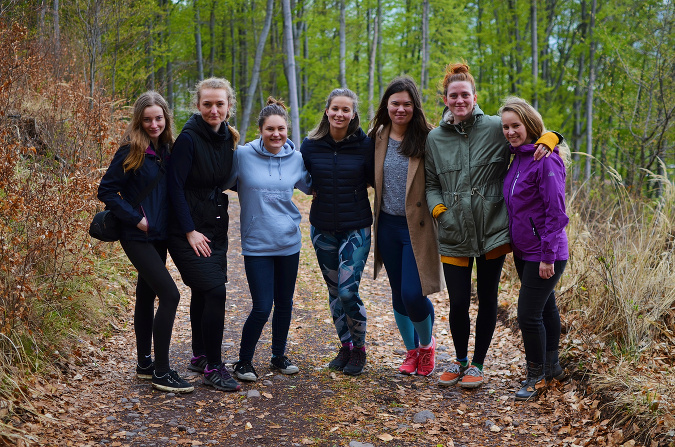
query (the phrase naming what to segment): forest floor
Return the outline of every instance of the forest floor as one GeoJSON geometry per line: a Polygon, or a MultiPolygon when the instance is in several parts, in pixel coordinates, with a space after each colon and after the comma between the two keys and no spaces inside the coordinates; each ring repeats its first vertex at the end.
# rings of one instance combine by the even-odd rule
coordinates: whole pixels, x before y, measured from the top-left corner
{"type": "MultiPolygon", "coordinates": [[[[535,402],[515,402],[513,397],[524,374],[524,356],[519,334],[503,307],[486,363],[486,384],[477,390],[466,390],[459,387],[439,387],[436,380],[455,354],[447,323],[448,307],[446,291],[430,296],[436,310],[437,366],[431,377],[405,376],[396,371],[406,353],[393,319],[387,275],[372,280],[372,255],[360,289],[368,311],[367,365],[361,377],[350,377],[326,368],[340,346],[328,310],[326,289],[319,272],[308,236],[308,200],[301,199],[303,245],[287,354],[300,369],[300,373],[287,377],[269,370],[271,322],[267,324],[257,348],[254,365],[261,378],[255,383],[243,382],[241,392],[222,393],[202,384],[202,377],[187,370],[190,354],[189,289],[183,285],[175,268],[170,264],[182,296],[175,323],[171,351],[172,367],[196,386],[193,393],[182,395],[160,392],[135,376],[135,343],[132,320],[134,299],[111,325],[115,330],[103,339],[82,342],[77,364],[69,365],[69,373],[39,385],[32,402],[42,417],[21,426],[40,445],[161,446],[172,445],[285,446],[539,446],[638,445],[624,439],[621,430],[615,430],[599,409],[600,402],[584,395],[585,387],[574,380],[553,385],[535,402]]],[[[231,195],[230,241],[225,332],[223,354],[226,363],[236,362],[242,326],[250,309],[250,298],[239,245],[238,200],[231,195]]],[[[475,303],[471,311],[475,322],[475,303]]]]}

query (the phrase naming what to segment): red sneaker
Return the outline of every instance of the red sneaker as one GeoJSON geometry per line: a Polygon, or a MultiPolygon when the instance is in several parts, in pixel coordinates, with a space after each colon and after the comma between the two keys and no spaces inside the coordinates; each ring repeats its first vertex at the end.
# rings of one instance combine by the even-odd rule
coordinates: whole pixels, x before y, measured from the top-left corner
{"type": "Polygon", "coordinates": [[[417,375],[428,376],[434,372],[435,366],[435,356],[436,342],[434,337],[432,335],[432,342],[430,348],[419,348],[419,358],[417,368],[417,375]]]}
{"type": "Polygon", "coordinates": [[[398,369],[400,373],[404,374],[413,375],[417,372],[419,355],[419,349],[418,348],[407,351],[406,357],[402,365],[398,369]]]}

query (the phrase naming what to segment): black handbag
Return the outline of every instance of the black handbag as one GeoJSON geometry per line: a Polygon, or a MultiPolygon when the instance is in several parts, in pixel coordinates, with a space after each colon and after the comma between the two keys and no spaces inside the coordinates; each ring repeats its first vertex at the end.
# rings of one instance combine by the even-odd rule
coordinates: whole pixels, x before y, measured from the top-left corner
{"type": "MultiPolygon", "coordinates": [[[[94,238],[104,242],[113,242],[120,239],[122,227],[122,222],[116,217],[112,211],[106,210],[97,213],[93,218],[89,228],[89,235],[94,238]]],[[[136,208],[159,182],[164,173],[164,167],[162,164],[158,173],[152,183],[148,184],[131,207],[136,208]]]]}

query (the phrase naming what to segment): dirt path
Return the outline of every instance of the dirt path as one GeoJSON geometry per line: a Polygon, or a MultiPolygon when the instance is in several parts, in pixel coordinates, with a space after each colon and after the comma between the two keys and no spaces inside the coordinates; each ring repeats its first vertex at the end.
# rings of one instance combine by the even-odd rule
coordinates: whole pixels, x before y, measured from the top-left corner
{"type": "MultiPolygon", "coordinates": [[[[437,379],[454,352],[447,326],[447,293],[431,296],[436,309],[437,371],[429,378],[396,374],[404,352],[394,321],[386,277],[372,281],[372,255],[361,289],[368,310],[368,364],[362,377],[353,378],[329,371],[326,366],[339,347],[329,313],[325,290],[308,237],[308,224],[305,218],[302,225],[305,236],[287,354],[300,368],[300,373],[290,377],[273,374],[268,367],[270,352],[270,323],[265,328],[253,362],[261,378],[253,384],[243,382],[241,393],[222,393],[201,384],[201,377],[186,370],[190,355],[189,290],[179,282],[182,298],[175,324],[171,356],[172,366],[196,385],[194,394],[176,395],[153,391],[148,381],[136,380],[131,305],[120,318],[124,325],[101,345],[91,345],[81,354],[82,361],[65,383],[45,383],[43,396],[36,396],[36,405],[52,424],[26,425],[27,430],[40,438],[40,445],[161,446],[174,445],[285,446],[483,446],[598,445],[580,442],[582,432],[590,441],[608,433],[596,430],[588,437],[583,427],[600,416],[591,403],[583,399],[573,382],[551,390],[536,403],[515,403],[512,396],[522,375],[524,359],[518,334],[499,322],[486,363],[487,382],[481,389],[470,391],[456,387],[438,388],[437,379]]],[[[223,355],[227,362],[236,361],[242,324],[250,308],[250,297],[240,254],[237,197],[231,199],[230,256],[228,295],[223,355]]],[[[300,206],[306,214],[308,202],[302,198],[300,206]]]]}

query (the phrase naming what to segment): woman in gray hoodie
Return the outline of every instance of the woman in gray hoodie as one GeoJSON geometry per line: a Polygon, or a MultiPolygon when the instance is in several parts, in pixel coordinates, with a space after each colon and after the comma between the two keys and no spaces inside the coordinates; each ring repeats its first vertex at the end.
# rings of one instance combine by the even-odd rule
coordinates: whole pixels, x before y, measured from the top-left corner
{"type": "Polygon", "coordinates": [[[234,369],[235,377],[245,381],[255,381],[258,376],[252,365],[256,344],[274,306],[272,325],[272,350],[271,367],[285,374],[295,374],[300,370],[285,355],[286,342],[291,319],[292,303],[299,262],[299,254],[301,246],[301,234],[299,226],[301,214],[291,199],[295,188],[309,194],[311,181],[300,152],[296,151],[294,143],[288,139],[288,115],[284,103],[269,96],[266,106],[260,112],[258,123],[261,137],[238,148],[234,153],[232,185],[236,182],[240,201],[241,211],[240,219],[242,252],[253,305],[250,313],[243,327],[239,357],[234,369]]]}

